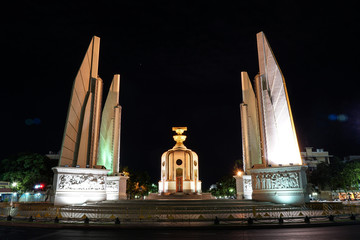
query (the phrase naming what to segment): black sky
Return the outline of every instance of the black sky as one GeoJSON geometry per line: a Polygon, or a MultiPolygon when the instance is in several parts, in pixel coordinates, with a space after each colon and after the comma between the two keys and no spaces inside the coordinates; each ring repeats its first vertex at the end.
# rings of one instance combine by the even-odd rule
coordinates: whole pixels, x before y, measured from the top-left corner
{"type": "Polygon", "coordinates": [[[258,72],[256,33],[264,30],[285,77],[301,150],[307,146],[322,148],[337,156],[360,155],[360,97],[358,93],[359,45],[359,19],[356,6],[345,2],[329,2],[325,5],[293,1],[275,2],[237,1],[231,4],[224,1],[185,1],[143,2],[134,1],[93,5],[58,2],[49,5],[38,1],[30,1],[25,4],[5,9],[1,21],[2,66],[1,106],[1,144],[0,159],[18,152],[29,151],[43,153],[60,150],[72,84],[92,36],[96,35],[101,38],[99,75],[104,80],[104,95],[108,90],[113,74],[121,73],[121,92],[120,101],[123,108],[121,146],[121,164],[137,170],[147,170],[156,182],[160,174],[160,158],[162,153],[173,146],[171,126],[187,126],[188,130],[185,145],[199,154],[200,176],[206,188],[222,176],[231,172],[234,161],[242,157],[239,105],[241,101],[240,72],[247,71],[252,79],[258,72]],[[347,121],[329,120],[329,114],[347,115],[347,121]],[[41,123],[29,125],[29,119],[39,119],[41,123]]]}

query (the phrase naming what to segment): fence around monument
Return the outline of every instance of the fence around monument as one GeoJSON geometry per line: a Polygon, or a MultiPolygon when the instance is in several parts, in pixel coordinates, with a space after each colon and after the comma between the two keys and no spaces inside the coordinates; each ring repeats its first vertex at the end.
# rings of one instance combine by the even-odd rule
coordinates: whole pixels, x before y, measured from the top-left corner
{"type": "Polygon", "coordinates": [[[212,221],[216,218],[224,222],[238,222],[246,223],[250,217],[258,223],[276,223],[281,218],[286,222],[296,222],[303,221],[305,216],[319,221],[328,219],[331,215],[339,219],[346,218],[353,214],[360,214],[360,206],[356,205],[349,205],[325,203],[307,204],[299,206],[245,206],[208,206],[204,205],[190,206],[158,206],[120,205],[104,207],[95,206],[72,206],[56,207],[48,203],[31,203],[17,204],[12,207],[8,204],[3,203],[0,206],[0,218],[4,219],[10,215],[15,219],[24,220],[31,217],[37,221],[52,221],[57,217],[62,222],[78,222],[88,218],[93,222],[113,222],[117,217],[122,223],[131,222],[201,222],[212,221]]]}

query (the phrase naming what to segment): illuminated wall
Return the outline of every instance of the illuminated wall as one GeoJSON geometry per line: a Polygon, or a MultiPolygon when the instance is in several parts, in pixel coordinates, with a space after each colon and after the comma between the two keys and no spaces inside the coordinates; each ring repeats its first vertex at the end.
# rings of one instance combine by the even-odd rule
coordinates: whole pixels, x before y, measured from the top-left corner
{"type": "Polygon", "coordinates": [[[114,75],[114,76],[103,110],[101,121],[99,148],[97,165],[102,165],[110,170],[109,174],[118,173],[119,168],[120,148],[120,135],[121,113],[121,107],[119,104],[120,80],[120,75],[114,75]]]}
{"type": "Polygon", "coordinates": [[[102,86],[102,81],[98,76],[98,62],[99,56],[100,38],[94,36],[91,41],[82,63],[74,81],[72,91],[65,128],[59,163],[59,167],[66,165],[75,167],[77,165],[84,168],[88,165],[90,167],[96,164],[100,119],[102,86]]]}
{"type": "Polygon", "coordinates": [[[235,176],[237,187],[241,193],[238,197],[243,197],[254,200],[287,204],[302,204],[308,201],[306,173],[307,166],[303,165],[300,154],[288,96],[284,78],[274,56],[274,55],[264,34],[261,32],[257,34],[257,40],[260,72],[255,77],[255,88],[253,89],[249,78],[246,72],[242,72],[242,87],[243,103],[240,105],[243,143],[243,150],[244,168],[245,172],[252,176],[235,176]],[[251,196],[244,193],[252,191],[251,196]],[[247,183],[247,191],[244,190],[247,183]]]}
{"type": "Polygon", "coordinates": [[[252,167],[257,164],[262,164],[261,152],[260,143],[260,135],[258,113],[257,102],[255,94],[253,89],[248,75],[246,72],[242,72],[241,75],[242,90],[243,102],[240,106],[241,117],[241,121],[243,152],[244,170],[245,172],[252,167]]]}
{"type": "Polygon", "coordinates": [[[260,125],[262,140],[263,157],[267,164],[268,165],[276,166],[280,164],[283,166],[287,166],[291,163],[294,165],[302,165],[302,163],[294,125],[288,96],[286,88],[285,80],[280,69],[264,33],[261,32],[257,34],[257,40],[260,74],[260,75],[256,77],[255,81],[259,111],[260,125]]]}
{"type": "Polygon", "coordinates": [[[120,140],[120,127],[121,107],[119,103],[120,75],[114,75],[101,117],[102,93],[102,81],[98,74],[98,68],[100,39],[97,37],[93,37],[76,77],[73,85],[64,134],[59,164],[59,167],[51,168],[54,172],[54,181],[53,183],[55,195],[54,205],[80,204],[90,201],[96,202],[100,201],[126,199],[126,182],[128,177],[118,174],[119,164],[120,140]],[[105,169],[97,165],[105,166],[105,169]],[[116,176],[106,176],[111,174],[116,176]]]}

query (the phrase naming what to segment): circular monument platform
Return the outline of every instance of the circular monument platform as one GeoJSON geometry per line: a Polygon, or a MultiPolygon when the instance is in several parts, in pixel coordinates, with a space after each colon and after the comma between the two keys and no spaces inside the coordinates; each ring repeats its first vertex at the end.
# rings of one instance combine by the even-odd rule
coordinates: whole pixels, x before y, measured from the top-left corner
{"type": "Polygon", "coordinates": [[[147,196],[146,200],[205,200],[216,199],[209,193],[200,193],[202,194],[194,193],[181,193],[177,192],[179,193],[172,193],[166,194],[162,193],[162,194],[155,193],[151,193],[147,196]]]}

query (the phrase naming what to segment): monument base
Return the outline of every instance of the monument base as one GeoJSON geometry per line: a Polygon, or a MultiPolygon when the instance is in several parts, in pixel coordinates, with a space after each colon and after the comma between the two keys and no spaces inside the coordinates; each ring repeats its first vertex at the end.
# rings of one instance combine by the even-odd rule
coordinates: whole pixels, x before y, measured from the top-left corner
{"type": "MultiPolygon", "coordinates": [[[[182,192],[191,194],[192,193],[201,193],[202,182],[201,181],[185,180],[182,183],[182,192]]],[[[168,181],[162,180],[158,182],[158,185],[159,193],[176,193],[177,191],[177,186],[176,181],[172,181],[166,180],[168,181]]]]}
{"type": "Polygon", "coordinates": [[[127,199],[126,188],[126,181],[130,177],[118,175],[120,176],[107,176],[106,185],[106,200],[116,200],[127,199]]]}
{"type": "Polygon", "coordinates": [[[306,173],[305,173],[307,166],[300,165],[298,166],[274,167],[252,169],[250,170],[252,181],[252,186],[253,190],[252,197],[253,200],[287,204],[301,204],[310,200],[306,192],[307,181],[306,178],[306,173]]]}
{"type": "Polygon", "coordinates": [[[251,200],[252,198],[252,186],[251,175],[237,175],[233,176],[235,178],[236,182],[237,199],[241,200],[243,199],[247,200],[251,200]]]}
{"type": "Polygon", "coordinates": [[[119,183],[119,200],[123,199],[127,199],[127,195],[126,191],[127,187],[127,180],[130,178],[127,176],[120,176],[119,183]]]}
{"type": "Polygon", "coordinates": [[[55,198],[54,199],[54,205],[66,205],[79,204],[84,203],[89,201],[94,202],[102,201],[106,200],[106,182],[107,174],[110,170],[100,169],[83,168],[65,167],[55,167],[51,169],[54,171],[54,180],[53,182],[55,198]]]}
{"type": "Polygon", "coordinates": [[[217,199],[210,194],[212,193],[204,193],[200,194],[194,193],[165,193],[160,194],[156,193],[151,193],[147,196],[146,200],[202,200],[217,199]]]}

